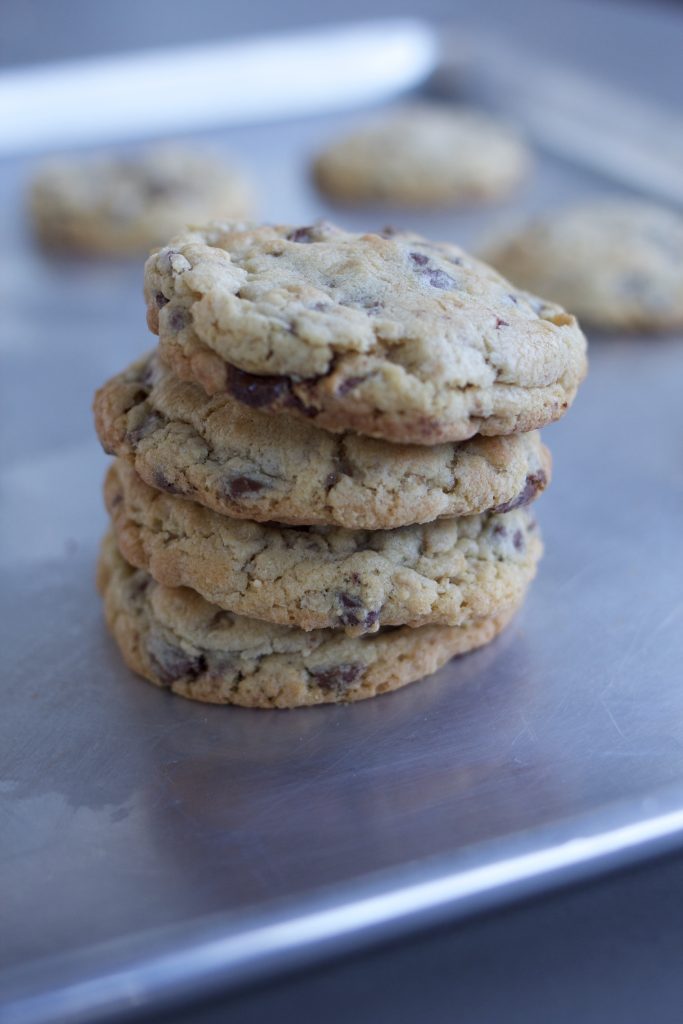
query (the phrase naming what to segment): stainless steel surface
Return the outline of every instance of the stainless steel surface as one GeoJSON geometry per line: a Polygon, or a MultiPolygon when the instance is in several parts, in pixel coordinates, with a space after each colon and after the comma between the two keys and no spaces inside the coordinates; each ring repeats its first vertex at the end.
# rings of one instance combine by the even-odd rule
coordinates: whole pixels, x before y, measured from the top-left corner
{"type": "Polygon", "coordinates": [[[612,180],[678,206],[683,206],[683,121],[678,111],[662,109],[661,104],[616,87],[603,79],[559,64],[554,54],[552,60],[541,60],[536,53],[512,47],[504,36],[473,32],[463,35],[459,27],[449,35],[442,49],[449,57],[437,71],[434,84],[448,97],[465,98],[469,92],[480,105],[486,103],[520,124],[530,138],[549,152],[605,175],[612,180]]]}
{"type": "MultiPolygon", "coordinates": [[[[20,196],[30,164],[16,161],[0,167],[0,207],[8,212],[0,255],[2,386],[0,454],[3,678],[0,687],[0,984],[8,1021],[94,1020],[332,952],[442,916],[454,916],[678,842],[683,832],[683,732],[681,556],[683,338],[591,339],[591,373],[570,415],[545,433],[555,457],[555,479],[538,507],[548,551],[523,613],[499,642],[402,691],[357,706],[270,713],[194,705],[156,690],[127,673],[103,627],[92,579],[96,547],[105,523],[98,490],[106,462],[94,439],[89,408],[93,388],[149,346],[140,294],[141,266],[56,260],[41,256],[26,234],[20,196]]],[[[241,155],[259,182],[264,218],[303,221],[325,214],[357,227],[383,224],[386,214],[333,212],[306,185],[307,154],[343,126],[340,119],[234,130],[215,140],[241,155]]],[[[518,199],[526,210],[605,188],[595,179],[547,159],[518,199]]],[[[434,236],[473,240],[513,209],[509,207],[401,220],[434,236]]]]}

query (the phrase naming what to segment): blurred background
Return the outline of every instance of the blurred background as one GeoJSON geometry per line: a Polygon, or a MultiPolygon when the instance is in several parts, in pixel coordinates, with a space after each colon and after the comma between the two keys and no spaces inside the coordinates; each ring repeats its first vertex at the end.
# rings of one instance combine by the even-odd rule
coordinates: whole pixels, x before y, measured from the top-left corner
{"type": "Polygon", "coordinates": [[[210,40],[371,17],[404,15],[425,17],[446,26],[485,28],[552,59],[562,59],[592,72],[602,68],[608,76],[645,93],[677,103],[681,96],[677,62],[683,43],[683,29],[677,3],[642,0],[476,0],[424,0],[420,4],[390,0],[349,0],[343,5],[314,3],[309,0],[292,0],[285,4],[273,2],[223,3],[218,0],[199,0],[190,4],[160,0],[120,0],[116,4],[71,0],[57,4],[44,0],[3,0],[0,33],[0,63],[8,67],[33,62],[210,40]]]}

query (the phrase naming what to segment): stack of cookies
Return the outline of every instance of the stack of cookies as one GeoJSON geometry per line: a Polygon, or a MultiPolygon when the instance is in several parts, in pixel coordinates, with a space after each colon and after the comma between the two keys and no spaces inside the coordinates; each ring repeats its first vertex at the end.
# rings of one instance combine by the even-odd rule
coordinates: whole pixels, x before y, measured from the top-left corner
{"type": "Polygon", "coordinates": [[[494,271],[456,247],[407,234],[351,234],[327,224],[298,228],[216,223],[186,234],[151,256],[144,272],[149,325],[159,336],[158,349],[104,385],[95,398],[96,424],[104,449],[118,457],[107,474],[104,492],[113,527],[102,548],[99,577],[108,623],[129,666],[156,684],[197,700],[263,707],[287,707],[367,698],[422,678],[453,657],[488,642],[508,623],[522,601],[541,554],[541,541],[529,505],[549,481],[550,459],[535,429],[565,413],[586,370],[585,340],[572,315],[515,289],[494,271]]]}

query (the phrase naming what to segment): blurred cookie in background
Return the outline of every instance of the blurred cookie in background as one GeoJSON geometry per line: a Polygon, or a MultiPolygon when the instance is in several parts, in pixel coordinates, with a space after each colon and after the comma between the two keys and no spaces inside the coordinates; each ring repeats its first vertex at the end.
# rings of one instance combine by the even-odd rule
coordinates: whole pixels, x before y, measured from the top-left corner
{"type": "Polygon", "coordinates": [[[31,185],[29,195],[30,214],[38,237],[46,247],[85,253],[116,256],[139,255],[162,243],[185,226],[211,218],[241,219],[253,213],[252,190],[243,175],[213,153],[184,146],[164,144],[146,148],[133,156],[111,152],[60,158],[45,163],[31,185]]]}
{"type": "Polygon", "coordinates": [[[519,287],[533,290],[549,299],[560,303],[577,317],[583,325],[600,329],[654,332],[683,327],[683,217],[672,210],[634,199],[603,199],[548,212],[483,247],[480,255],[519,287]]]}
{"type": "Polygon", "coordinates": [[[383,202],[393,205],[422,208],[451,206],[495,199],[508,193],[524,178],[531,165],[531,153],[514,131],[505,124],[476,111],[437,104],[416,104],[381,115],[360,125],[358,129],[328,146],[314,161],[313,172],[319,188],[334,200],[348,203],[383,202]]]}

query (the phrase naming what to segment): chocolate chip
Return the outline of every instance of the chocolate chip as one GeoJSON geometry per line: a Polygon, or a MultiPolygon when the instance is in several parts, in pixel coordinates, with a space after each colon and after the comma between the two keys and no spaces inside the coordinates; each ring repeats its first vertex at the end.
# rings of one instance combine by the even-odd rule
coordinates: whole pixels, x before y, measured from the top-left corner
{"type": "Polygon", "coordinates": [[[328,475],[326,479],[326,486],[330,488],[337,484],[342,476],[347,476],[351,477],[353,474],[353,468],[349,460],[346,455],[343,445],[339,445],[338,451],[333,460],[334,466],[333,470],[328,475]]]}
{"type": "Polygon", "coordinates": [[[430,264],[429,258],[424,254],[416,252],[410,252],[409,257],[416,268],[418,268],[417,272],[433,287],[444,290],[448,290],[454,288],[456,283],[454,279],[443,270],[430,264]]]}
{"type": "Polygon", "coordinates": [[[359,624],[363,616],[357,613],[363,608],[363,602],[358,598],[346,593],[339,593],[339,602],[344,610],[340,614],[340,621],[345,625],[355,625],[359,624]]]}
{"type": "Polygon", "coordinates": [[[179,679],[194,680],[207,670],[207,662],[204,654],[192,654],[169,642],[161,635],[153,632],[149,637],[147,643],[147,651],[153,663],[162,684],[166,686],[170,686],[179,679]]]}
{"type": "Polygon", "coordinates": [[[336,389],[336,394],[339,396],[343,396],[361,384],[367,379],[367,375],[362,376],[352,376],[344,379],[336,389]]]}
{"type": "Polygon", "coordinates": [[[507,298],[514,304],[518,304],[518,297],[512,293],[508,293],[507,298]]]}
{"type": "Polygon", "coordinates": [[[169,299],[161,292],[157,292],[155,296],[155,302],[158,309],[160,309],[168,303],[169,299]]]}
{"type": "Polygon", "coordinates": [[[153,485],[159,489],[175,495],[184,493],[183,489],[169,479],[166,475],[163,470],[157,467],[154,470],[152,475],[153,479],[153,485]]]}
{"type": "Polygon", "coordinates": [[[444,290],[449,290],[454,288],[456,284],[455,280],[442,270],[437,268],[426,271],[425,276],[432,287],[444,290]]]}
{"type": "Polygon", "coordinates": [[[227,389],[231,395],[244,404],[254,408],[258,408],[270,405],[274,405],[291,394],[291,379],[284,376],[262,376],[251,374],[229,365],[228,370],[228,382],[227,389]]]}
{"type": "Polygon", "coordinates": [[[313,243],[313,236],[314,226],[307,226],[295,229],[286,236],[288,241],[300,243],[313,243]]]}
{"type": "Polygon", "coordinates": [[[525,543],[523,534],[521,530],[517,529],[513,535],[513,544],[515,548],[519,551],[523,550],[525,543]]]}
{"type": "Polygon", "coordinates": [[[527,475],[524,487],[520,493],[514,498],[507,502],[495,507],[491,512],[498,513],[508,512],[528,504],[534,499],[539,492],[543,490],[547,483],[547,475],[544,470],[539,470],[538,472],[527,475]]]}
{"type": "Polygon", "coordinates": [[[166,320],[167,327],[174,333],[178,333],[186,328],[190,325],[192,318],[190,312],[184,307],[180,306],[174,308],[166,320]]]}
{"type": "Polygon", "coordinates": [[[496,317],[496,321],[495,326],[496,329],[500,329],[501,327],[505,327],[510,326],[508,322],[503,319],[499,317],[496,317]]]}
{"type": "Polygon", "coordinates": [[[506,527],[499,523],[496,523],[492,530],[492,534],[497,537],[504,538],[507,536],[507,531],[506,527]]]}
{"type": "Polygon", "coordinates": [[[344,663],[325,669],[309,669],[310,674],[320,689],[328,692],[333,690],[342,691],[350,686],[364,672],[364,666],[357,663],[344,663]]]}
{"type": "Polygon", "coordinates": [[[225,481],[225,490],[230,497],[236,500],[248,495],[260,493],[266,486],[265,483],[246,476],[238,476],[225,481]]]}
{"type": "Polygon", "coordinates": [[[345,626],[354,626],[361,625],[367,628],[374,626],[377,622],[379,618],[379,612],[376,610],[367,609],[361,599],[356,596],[346,593],[339,593],[339,602],[343,609],[339,615],[339,622],[345,626]]]}
{"type": "Polygon", "coordinates": [[[147,388],[139,387],[128,400],[126,404],[129,411],[137,406],[141,405],[148,397],[149,391],[147,388]]]}
{"type": "Polygon", "coordinates": [[[296,409],[307,416],[316,416],[317,410],[306,405],[292,390],[293,381],[287,376],[265,376],[251,374],[227,364],[227,383],[226,390],[239,401],[253,408],[272,407],[287,407],[296,409]]]}

